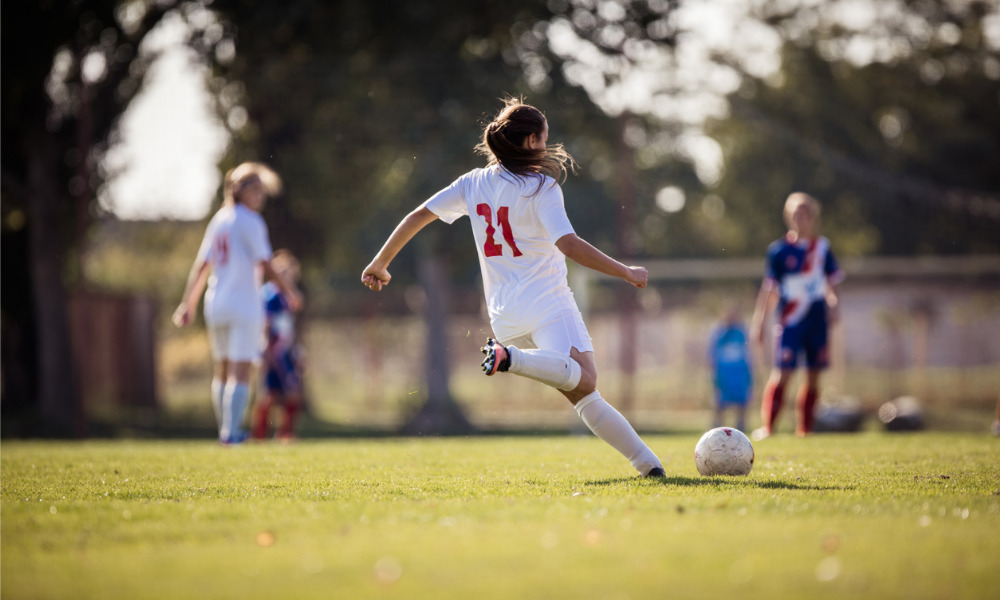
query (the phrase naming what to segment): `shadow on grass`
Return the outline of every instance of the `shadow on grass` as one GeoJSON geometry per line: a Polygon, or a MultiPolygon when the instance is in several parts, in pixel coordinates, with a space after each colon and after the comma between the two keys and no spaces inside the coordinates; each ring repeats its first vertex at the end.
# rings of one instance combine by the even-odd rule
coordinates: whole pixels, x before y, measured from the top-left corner
{"type": "MultiPolygon", "coordinates": [[[[852,489],[854,486],[824,486],[794,483],[788,481],[771,479],[767,480],[746,479],[721,476],[709,477],[697,477],[670,476],[662,478],[639,479],[639,481],[651,485],[686,487],[704,486],[719,487],[726,487],[735,484],[762,489],[799,490],[808,491],[831,491],[852,489]]],[[[635,482],[637,478],[612,478],[586,482],[587,485],[604,486],[612,486],[635,482]]]]}

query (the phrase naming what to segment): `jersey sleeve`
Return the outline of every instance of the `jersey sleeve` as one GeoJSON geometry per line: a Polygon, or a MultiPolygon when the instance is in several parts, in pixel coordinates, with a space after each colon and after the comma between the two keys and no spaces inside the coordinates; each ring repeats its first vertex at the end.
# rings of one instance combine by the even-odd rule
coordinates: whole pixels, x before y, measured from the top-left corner
{"type": "Polygon", "coordinates": [[[576,233],[565,210],[564,197],[560,186],[553,181],[547,178],[543,188],[536,197],[537,206],[536,210],[538,219],[547,233],[549,239],[554,242],[565,235],[576,233]]]}
{"type": "Polygon", "coordinates": [[[269,282],[265,285],[264,300],[265,312],[270,316],[281,312],[286,309],[286,305],[282,296],[275,285],[269,282]]]}
{"type": "Polygon", "coordinates": [[[764,285],[770,289],[774,289],[780,283],[781,271],[778,263],[779,243],[774,243],[769,246],[765,263],[764,277],[763,281],[764,285]]]}
{"type": "Polygon", "coordinates": [[[207,227],[196,257],[196,262],[211,262],[211,253],[214,245],[215,229],[215,219],[213,218],[207,227]]]}
{"type": "Polygon", "coordinates": [[[844,280],[845,275],[840,266],[833,252],[828,243],[828,249],[826,255],[824,267],[824,273],[826,274],[828,282],[834,285],[838,284],[844,280]]]}
{"type": "Polygon", "coordinates": [[[464,180],[466,176],[463,176],[425,201],[422,206],[432,212],[441,220],[450,224],[459,218],[468,214],[468,207],[465,199],[464,186],[464,180]]]}
{"type": "Polygon", "coordinates": [[[273,252],[270,244],[268,232],[266,224],[263,219],[258,215],[254,215],[258,217],[252,220],[246,237],[251,258],[255,263],[270,260],[273,252]]]}

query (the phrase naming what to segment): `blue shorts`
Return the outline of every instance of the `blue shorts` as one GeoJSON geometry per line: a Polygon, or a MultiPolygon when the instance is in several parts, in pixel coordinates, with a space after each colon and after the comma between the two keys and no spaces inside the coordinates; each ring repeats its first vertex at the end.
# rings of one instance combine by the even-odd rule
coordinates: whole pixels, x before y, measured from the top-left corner
{"type": "Polygon", "coordinates": [[[775,356],[775,367],[784,370],[791,370],[797,368],[800,354],[805,354],[805,365],[812,370],[826,368],[829,364],[828,329],[826,306],[824,302],[815,302],[801,321],[793,325],[777,326],[775,330],[776,351],[775,356]]]}
{"type": "Polygon", "coordinates": [[[289,351],[281,354],[271,363],[265,365],[265,372],[264,383],[267,390],[280,395],[284,394],[297,393],[301,391],[301,382],[298,374],[297,365],[293,352],[289,351]]]}

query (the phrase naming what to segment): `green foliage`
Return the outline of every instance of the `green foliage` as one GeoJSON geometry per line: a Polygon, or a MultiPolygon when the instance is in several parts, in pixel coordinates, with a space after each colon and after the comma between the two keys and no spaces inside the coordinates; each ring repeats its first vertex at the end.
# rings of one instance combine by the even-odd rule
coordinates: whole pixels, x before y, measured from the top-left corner
{"type": "Polygon", "coordinates": [[[667,479],[642,480],[605,444],[591,437],[440,439],[349,439],[223,448],[207,442],[130,441],[77,444],[6,442],[3,446],[3,596],[40,598],[330,598],[494,598],[715,596],[723,594],[749,598],[983,598],[994,591],[1000,508],[994,438],[969,435],[821,435],[804,441],[783,435],[758,443],[756,467],[747,478],[698,477],[691,456],[697,436],[649,436],[648,441],[667,463],[667,479]]]}
{"type": "Polygon", "coordinates": [[[187,276],[203,236],[205,224],[201,222],[162,221],[158,222],[124,222],[111,220],[101,223],[92,243],[88,248],[84,265],[85,279],[93,286],[106,291],[147,295],[158,299],[165,308],[172,310],[182,295],[187,276]]]}
{"type": "MultiPolygon", "coordinates": [[[[472,153],[482,120],[500,108],[499,96],[523,91],[519,66],[511,53],[512,30],[529,26],[544,15],[544,7],[534,2],[489,2],[483,3],[394,1],[375,3],[356,1],[335,3],[302,0],[278,6],[219,1],[212,6],[235,30],[237,58],[231,65],[220,65],[220,73],[242,83],[253,126],[237,136],[236,157],[253,157],[271,162],[283,175],[287,184],[286,202],[271,203],[265,211],[275,246],[286,246],[325,265],[327,278],[354,283],[359,271],[404,214],[463,172],[483,162],[472,153]]],[[[467,233],[441,227],[418,242],[452,247],[457,236],[468,246],[467,233]]]]}
{"type": "Polygon", "coordinates": [[[919,60],[892,65],[872,64],[860,69],[822,60],[813,48],[804,48],[788,43],[784,53],[784,83],[775,87],[759,81],[747,97],[733,97],[733,118],[714,125],[713,134],[725,142],[726,174],[713,192],[726,199],[727,219],[743,225],[748,234],[746,251],[762,247],[785,231],[780,209],[790,190],[808,191],[823,202],[822,228],[841,255],[991,253],[1000,251],[996,230],[1000,221],[1000,176],[987,162],[1000,151],[1000,126],[994,114],[977,105],[983,96],[1000,94],[1000,84],[979,74],[932,84],[922,83],[917,72],[919,60]]]}
{"type": "Polygon", "coordinates": [[[984,0],[956,3],[912,2],[863,2],[847,11],[834,3],[730,3],[713,29],[701,26],[721,4],[627,1],[613,3],[564,0],[550,3],[561,35],[559,56],[549,57],[553,64],[572,69],[593,100],[611,110],[633,111],[633,128],[639,132],[632,168],[619,170],[634,177],[643,250],[654,257],[758,255],[784,231],[780,207],[785,197],[794,190],[810,191],[824,202],[823,228],[841,255],[1000,253],[1000,172],[995,167],[1000,145],[997,99],[1000,94],[1000,61],[989,33],[996,3],[984,0]],[[723,147],[723,178],[694,177],[682,167],[692,158],[669,148],[683,133],[699,132],[703,125],[691,114],[674,114],[673,105],[695,107],[690,98],[721,101],[729,108],[704,130],[723,147]],[[658,188],[669,183],[684,188],[688,201],[679,213],[660,214],[650,202],[658,188]],[[781,64],[775,73],[758,66],[769,61],[771,40],[781,51],[781,64]],[[725,93],[710,74],[739,83],[725,93]],[[708,73],[692,88],[693,71],[708,73]],[[729,42],[718,41],[719,31],[732,31],[729,42]],[[563,39],[576,36],[572,46],[563,39]]]}

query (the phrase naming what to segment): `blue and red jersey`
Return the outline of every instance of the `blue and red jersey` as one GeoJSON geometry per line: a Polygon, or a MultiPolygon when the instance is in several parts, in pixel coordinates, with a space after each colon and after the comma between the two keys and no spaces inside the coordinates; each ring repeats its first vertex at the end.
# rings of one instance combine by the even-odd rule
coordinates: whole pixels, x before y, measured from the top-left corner
{"type": "Polygon", "coordinates": [[[768,247],[765,277],[765,281],[778,291],[780,298],[778,306],[778,321],[783,326],[795,325],[802,321],[815,305],[822,302],[825,315],[825,300],[828,287],[842,281],[843,274],[826,238],[821,236],[814,239],[790,241],[787,237],[774,242],[768,247]]]}
{"type": "Polygon", "coordinates": [[[298,373],[298,360],[295,342],[295,326],[293,313],[277,285],[272,282],[267,282],[260,288],[266,319],[265,335],[267,345],[264,356],[264,382],[267,389],[280,392],[289,392],[298,390],[301,386],[298,373]]]}

